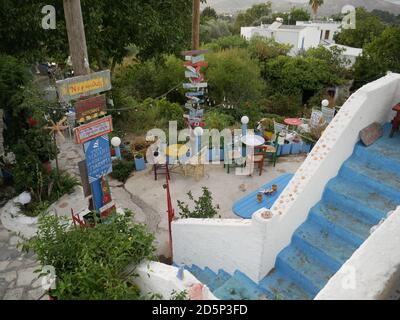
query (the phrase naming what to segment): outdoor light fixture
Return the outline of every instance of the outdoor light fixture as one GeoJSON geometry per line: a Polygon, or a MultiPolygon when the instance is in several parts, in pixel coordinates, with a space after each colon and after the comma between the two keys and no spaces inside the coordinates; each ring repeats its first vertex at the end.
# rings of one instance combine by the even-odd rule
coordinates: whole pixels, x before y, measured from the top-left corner
{"type": "Polygon", "coordinates": [[[111,140],[111,145],[112,143],[113,147],[119,147],[121,144],[121,139],[118,137],[113,137],[111,140]]]}
{"type": "Polygon", "coordinates": [[[200,127],[196,127],[194,130],[194,134],[197,136],[202,136],[204,132],[204,130],[200,127]]]}
{"type": "Polygon", "coordinates": [[[241,123],[247,125],[249,122],[249,117],[247,116],[243,116],[241,119],[241,123]]]}
{"type": "Polygon", "coordinates": [[[326,99],[322,101],[322,106],[324,107],[328,107],[329,105],[329,100],[326,99]]]}

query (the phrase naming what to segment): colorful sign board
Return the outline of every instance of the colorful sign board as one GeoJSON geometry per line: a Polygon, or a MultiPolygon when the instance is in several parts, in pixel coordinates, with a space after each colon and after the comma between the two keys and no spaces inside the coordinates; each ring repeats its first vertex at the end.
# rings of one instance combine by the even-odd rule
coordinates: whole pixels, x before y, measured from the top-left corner
{"type": "Polygon", "coordinates": [[[90,184],[91,184],[112,172],[112,165],[108,134],[96,138],[89,141],[84,144],[84,148],[86,160],[86,164],[88,179],[90,184]]]}
{"type": "Polygon", "coordinates": [[[74,106],[75,108],[76,117],[77,121],[81,123],[95,119],[106,114],[107,112],[106,95],[100,95],[94,97],[76,102],[74,106]]]}
{"type": "Polygon", "coordinates": [[[185,67],[190,67],[188,66],[196,68],[199,67],[206,67],[208,66],[208,62],[206,61],[202,61],[195,63],[194,63],[191,61],[185,61],[184,64],[185,67]]]}
{"type": "Polygon", "coordinates": [[[194,56],[191,58],[191,62],[194,64],[196,64],[196,63],[204,61],[205,59],[204,55],[200,55],[198,56],[194,56]]]}
{"type": "Polygon", "coordinates": [[[181,54],[184,56],[192,56],[205,54],[209,52],[209,50],[193,50],[189,51],[183,51],[181,54]]]}
{"type": "Polygon", "coordinates": [[[62,80],[56,82],[57,89],[60,99],[66,102],[80,98],[85,97],[107,91],[111,89],[111,75],[109,70],[105,70],[87,75],[70,78],[62,80]]]}
{"type": "Polygon", "coordinates": [[[205,88],[209,85],[207,83],[203,83],[199,82],[201,83],[184,83],[183,86],[184,89],[194,89],[205,88]]]}
{"type": "Polygon", "coordinates": [[[204,96],[204,92],[200,91],[196,92],[189,92],[185,93],[185,95],[187,98],[194,97],[199,97],[204,96]]]}
{"type": "Polygon", "coordinates": [[[109,116],[96,120],[78,127],[74,129],[76,143],[81,144],[86,142],[90,140],[107,134],[113,131],[112,120],[112,116],[109,116]]]}
{"type": "Polygon", "coordinates": [[[185,77],[188,78],[200,78],[201,74],[200,76],[200,73],[188,71],[185,72],[185,77]]]}

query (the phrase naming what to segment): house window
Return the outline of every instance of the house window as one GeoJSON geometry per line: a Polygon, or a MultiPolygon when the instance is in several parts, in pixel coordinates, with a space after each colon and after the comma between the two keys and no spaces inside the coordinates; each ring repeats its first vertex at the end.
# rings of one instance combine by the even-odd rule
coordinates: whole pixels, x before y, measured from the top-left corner
{"type": "Polygon", "coordinates": [[[326,30],[325,35],[325,40],[328,40],[330,36],[330,31],[328,30],[326,30]]]}

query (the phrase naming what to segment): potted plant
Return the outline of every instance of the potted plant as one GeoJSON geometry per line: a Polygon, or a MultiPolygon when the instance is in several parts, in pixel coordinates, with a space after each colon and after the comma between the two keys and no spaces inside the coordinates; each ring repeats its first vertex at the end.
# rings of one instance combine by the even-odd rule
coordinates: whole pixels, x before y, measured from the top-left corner
{"type": "Polygon", "coordinates": [[[135,154],[135,158],[134,159],[135,163],[135,167],[136,171],[141,171],[146,169],[146,166],[144,156],[141,152],[139,152],[135,154]]]}
{"type": "Polygon", "coordinates": [[[270,141],[272,138],[274,134],[274,123],[273,119],[269,118],[266,118],[261,120],[261,123],[264,129],[264,138],[268,141],[270,141]]]}

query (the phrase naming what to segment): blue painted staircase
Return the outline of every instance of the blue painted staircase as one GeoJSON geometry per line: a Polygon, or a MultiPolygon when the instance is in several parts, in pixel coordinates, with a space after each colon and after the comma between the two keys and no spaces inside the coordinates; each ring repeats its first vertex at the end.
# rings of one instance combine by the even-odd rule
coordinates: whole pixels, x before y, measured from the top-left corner
{"type": "Polygon", "coordinates": [[[371,227],[375,225],[400,203],[400,134],[398,133],[393,139],[389,139],[389,126],[385,126],[385,135],[371,146],[367,147],[360,143],[356,144],[353,155],[344,163],[338,175],[327,184],[321,200],[310,211],[308,218],[293,234],[290,245],[281,251],[277,257],[275,268],[257,285],[242,273],[237,270],[232,276],[221,270],[217,274],[207,268],[203,270],[195,266],[187,268],[202,282],[208,286],[216,297],[225,300],[248,299],[277,299],[302,300],[313,299],[343,264],[365,240],[369,236],[371,227]]]}

